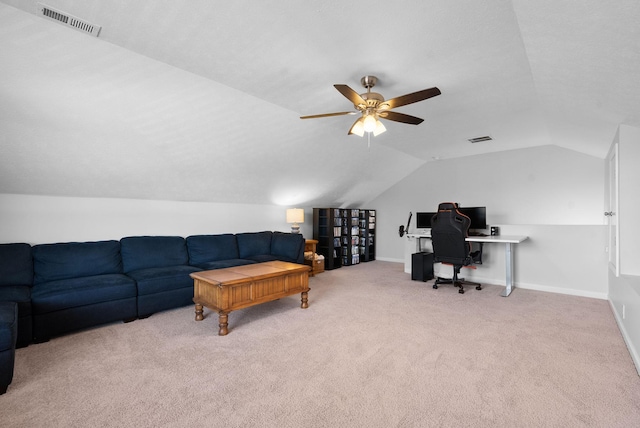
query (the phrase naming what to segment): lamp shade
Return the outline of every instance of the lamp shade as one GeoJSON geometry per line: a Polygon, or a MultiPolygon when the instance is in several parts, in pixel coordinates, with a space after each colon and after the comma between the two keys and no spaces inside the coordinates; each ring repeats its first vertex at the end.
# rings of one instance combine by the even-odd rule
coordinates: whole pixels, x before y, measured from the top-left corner
{"type": "Polygon", "coordinates": [[[349,134],[354,134],[359,136],[362,137],[364,136],[364,121],[363,117],[360,117],[353,125],[349,132],[349,134]]]}
{"type": "Polygon", "coordinates": [[[376,120],[376,127],[374,131],[373,132],[374,136],[380,135],[381,134],[386,131],[386,127],[378,120],[376,120]]]}
{"type": "Polygon", "coordinates": [[[289,223],[303,223],[304,221],[304,210],[295,208],[293,209],[287,209],[286,212],[286,222],[289,223]]]}
{"type": "Polygon", "coordinates": [[[364,119],[363,127],[364,131],[368,132],[372,132],[376,129],[377,121],[374,115],[372,114],[367,114],[365,118],[364,119]]]}

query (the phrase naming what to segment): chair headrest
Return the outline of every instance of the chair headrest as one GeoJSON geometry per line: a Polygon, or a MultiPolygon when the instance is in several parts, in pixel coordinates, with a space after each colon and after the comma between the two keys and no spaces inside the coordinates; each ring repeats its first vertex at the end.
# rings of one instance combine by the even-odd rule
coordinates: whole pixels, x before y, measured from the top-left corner
{"type": "Polygon", "coordinates": [[[440,203],[438,207],[438,211],[449,211],[457,209],[458,207],[457,203],[451,202],[442,202],[444,203],[440,203]]]}

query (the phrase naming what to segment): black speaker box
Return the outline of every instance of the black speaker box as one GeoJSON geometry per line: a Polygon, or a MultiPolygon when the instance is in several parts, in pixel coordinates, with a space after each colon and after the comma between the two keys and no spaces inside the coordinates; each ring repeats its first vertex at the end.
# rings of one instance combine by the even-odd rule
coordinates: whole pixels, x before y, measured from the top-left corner
{"type": "Polygon", "coordinates": [[[411,271],[412,280],[417,280],[425,282],[429,280],[434,278],[433,267],[433,254],[428,252],[420,252],[412,254],[412,267],[411,271]]]}

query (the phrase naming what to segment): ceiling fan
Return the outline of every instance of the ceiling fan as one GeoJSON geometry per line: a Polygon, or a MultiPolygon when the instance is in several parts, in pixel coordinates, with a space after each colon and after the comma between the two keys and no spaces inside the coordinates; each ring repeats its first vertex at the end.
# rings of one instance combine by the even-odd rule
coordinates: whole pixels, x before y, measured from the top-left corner
{"type": "Polygon", "coordinates": [[[360,83],[367,89],[367,93],[359,94],[345,84],[335,84],[334,86],[337,90],[354,104],[356,111],[348,111],[304,116],[299,117],[304,119],[318,118],[361,113],[361,117],[357,119],[350,129],[348,135],[355,134],[362,137],[366,131],[376,136],[387,130],[379,119],[384,119],[408,124],[419,125],[424,119],[390,110],[398,107],[425,100],[441,94],[440,90],[436,87],[415,92],[387,100],[379,93],[371,92],[371,88],[375,86],[378,80],[376,76],[363,76],[360,83]]]}

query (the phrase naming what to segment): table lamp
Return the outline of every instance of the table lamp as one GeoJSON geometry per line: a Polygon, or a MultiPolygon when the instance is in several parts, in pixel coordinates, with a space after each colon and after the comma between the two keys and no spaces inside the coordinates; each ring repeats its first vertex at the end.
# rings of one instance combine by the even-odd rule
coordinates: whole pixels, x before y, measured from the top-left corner
{"type": "Polygon", "coordinates": [[[304,209],[293,208],[295,209],[286,209],[286,222],[292,224],[291,229],[291,233],[298,234],[300,228],[298,223],[304,223],[304,209]]]}

